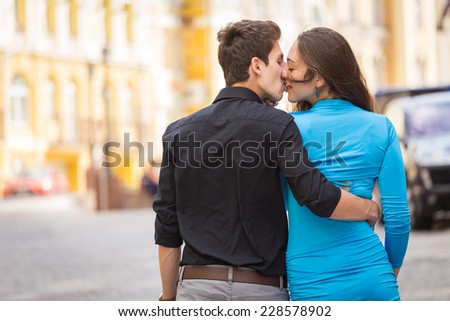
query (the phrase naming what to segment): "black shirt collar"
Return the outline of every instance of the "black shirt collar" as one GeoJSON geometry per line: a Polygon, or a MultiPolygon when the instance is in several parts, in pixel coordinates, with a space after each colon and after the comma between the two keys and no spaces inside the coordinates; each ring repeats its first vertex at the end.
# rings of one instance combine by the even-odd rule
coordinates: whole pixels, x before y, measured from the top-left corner
{"type": "Polygon", "coordinates": [[[214,102],[215,103],[221,100],[232,98],[240,98],[257,102],[262,103],[262,102],[260,98],[256,93],[249,89],[244,87],[226,87],[221,90],[215,99],[214,102]]]}

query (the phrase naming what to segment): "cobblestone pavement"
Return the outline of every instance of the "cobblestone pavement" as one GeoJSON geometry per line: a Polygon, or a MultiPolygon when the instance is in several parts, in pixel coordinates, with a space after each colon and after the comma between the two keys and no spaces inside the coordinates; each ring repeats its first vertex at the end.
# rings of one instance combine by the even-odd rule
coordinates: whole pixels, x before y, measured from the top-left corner
{"type": "MultiPolygon", "coordinates": [[[[0,202],[0,300],[119,300],[126,301],[155,300],[160,292],[160,286],[156,247],[153,240],[154,213],[149,209],[103,212],[97,213],[79,210],[71,201],[63,198],[54,200],[46,199],[20,200],[13,202],[0,202]]],[[[450,224],[444,223],[436,229],[428,232],[412,232],[409,249],[399,279],[400,288],[403,300],[450,300],[450,224]]],[[[378,225],[377,231],[383,240],[382,225],[378,225]]]]}
{"type": "Polygon", "coordinates": [[[424,300],[431,301],[450,301],[450,225],[448,219],[447,221],[439,222],[434,230],[428,231],[412,231],[410,237],[408,250],[400,273],[398,282],[402,300],[409,301],[420,301],[424,300]]]}
{"type": "Polygon", "coordinates": [[[159,270],[157,262],[157,254],[153,239],[154,214],[151,209],[97,213],[87,212],[65,208],[59,202],[57,207],[41,206],[36,210],[30,211],[4,210],[0,205],[0,300],[155,300],[160,293],[159,270]]]}

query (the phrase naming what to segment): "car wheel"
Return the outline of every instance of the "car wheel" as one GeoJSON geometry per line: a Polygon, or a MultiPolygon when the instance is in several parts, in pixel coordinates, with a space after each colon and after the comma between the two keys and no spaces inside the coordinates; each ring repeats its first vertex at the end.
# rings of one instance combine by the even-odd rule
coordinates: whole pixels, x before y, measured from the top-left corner
{"type": "Polygon", "coordinates": [[[408,200],[411,217],[411,228],[419,230],[428,230],[432,228],[433,222],[433,217],[434,209],[426,206],[426,196],[419,187],[413,188],[408,188],[408,200]]]}

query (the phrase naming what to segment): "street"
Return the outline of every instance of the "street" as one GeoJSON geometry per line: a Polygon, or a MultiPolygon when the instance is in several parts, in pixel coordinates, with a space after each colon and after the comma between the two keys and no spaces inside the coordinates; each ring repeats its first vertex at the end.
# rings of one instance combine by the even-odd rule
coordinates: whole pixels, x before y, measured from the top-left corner
{"type": "Polygon", "coordinates": [[[56,203],[49,199],[47,206],[40,205],[38,210],[32,210],[23,205],[26,200],[19,204],[25,212],[15,209],[5,213],[4,209],[0,208],[0,300],[156,300],[160,292],[159,273],[156,249],[153,239],[153,230],[154,214],[150,209],[97,213],[72,210],[61,199],[56,203]]]}
{"type": "MultiPolygon", "coordinates": [[[[68,300],[105,301],[114,300],[123,301],[156,300],[160,292],[159,272],[156,247],[153,240],[154,226],[154,212],[150,209],[145,209],[103,212],[98,213],[83,211],[76,207],[70,198],[60,197],[55,199],[47,198],[19,199],[0,202],[0,300],[68,300]]],[[[450,224],[443,220],[434,231],[421,232],[412,231],[408,251],[399,279],[400,291],[403,300],[450,300],[450,257],[448,249],[450,245],[450,224]]],[[[377,226],[377,234],[382,235],[383,224],[377,226]]]]}

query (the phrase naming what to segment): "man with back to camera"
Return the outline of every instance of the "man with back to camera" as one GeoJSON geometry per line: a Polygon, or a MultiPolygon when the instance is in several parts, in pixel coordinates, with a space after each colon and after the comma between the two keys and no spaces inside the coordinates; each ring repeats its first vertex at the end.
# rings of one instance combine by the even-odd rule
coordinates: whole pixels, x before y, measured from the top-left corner
{"type": "Polygon", "coordinates": [[[316,215],[329,219],[367,221],[373,226],[381,211],[375,202],[357,197],[334,186],[310,163],[298,129],[290,114],[261,103],[266,100],[276,102],[281,99],[285,88],[284,62],[279,43],[281,30],[274,22],[242,20],[228,25],[218,32],[218,58],[224,73],[226,84],[211,105],[168,126],[163,136],[164,152],[157,195],[153,207],[156,213],[155,228],[155,240],[158,245],[162,290],[160,300],[289,300],[285,276],[285,255],[287,239],[287,221],[280,179],[280,172],[286,177],[299,204],[308,206],[316,215]],[[180,263],[181,247],[184,241],[184,248],[180,263]]]}

